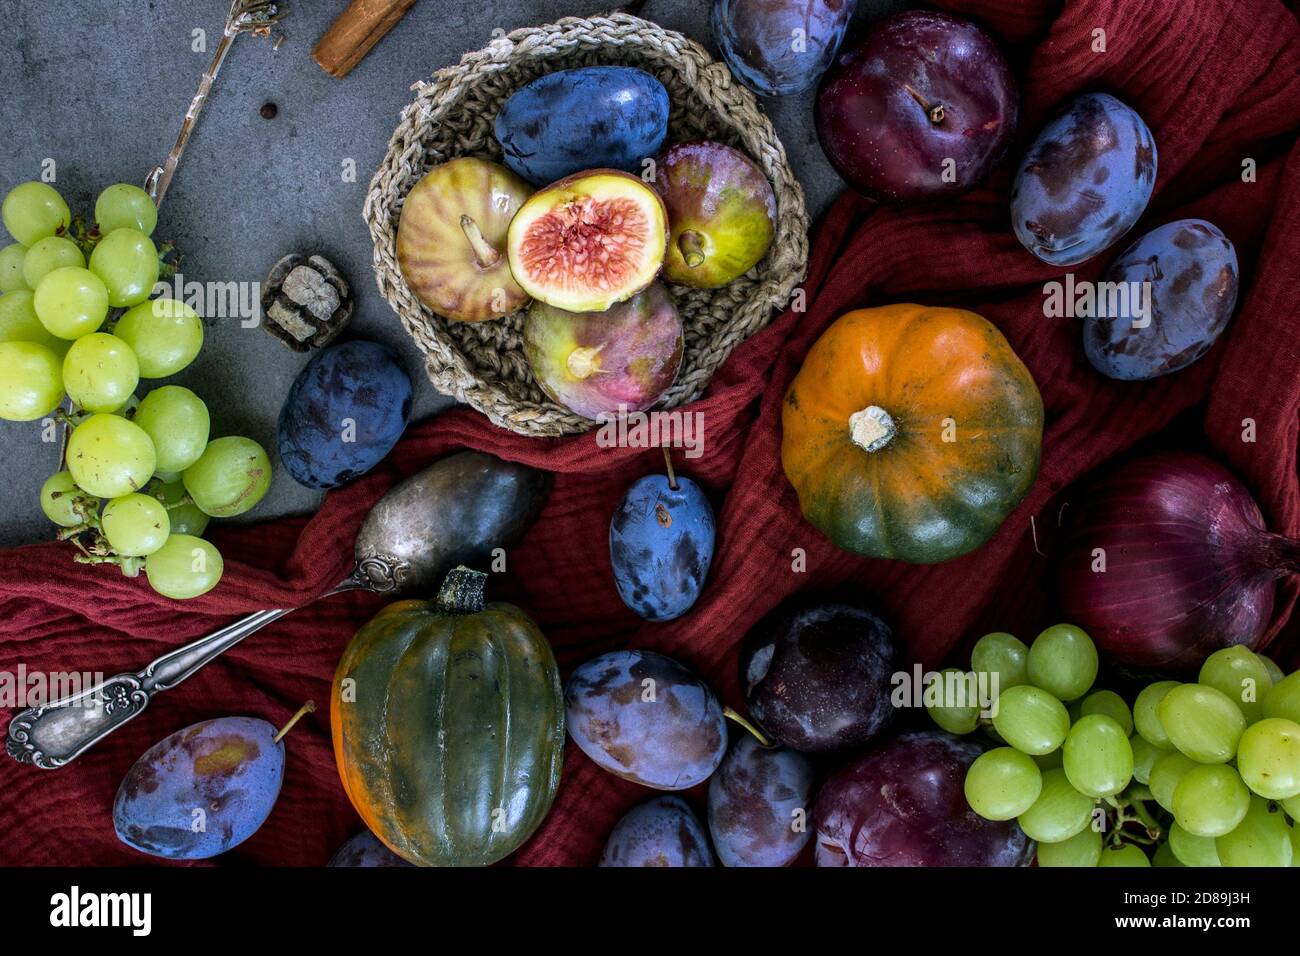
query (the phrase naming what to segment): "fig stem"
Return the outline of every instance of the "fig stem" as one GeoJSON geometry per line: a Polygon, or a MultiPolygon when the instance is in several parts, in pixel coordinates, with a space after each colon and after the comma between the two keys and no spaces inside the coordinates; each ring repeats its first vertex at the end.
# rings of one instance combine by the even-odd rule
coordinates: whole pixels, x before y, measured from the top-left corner
{"type": "Polygon", "coordinates": [[[706,258],[703,248],[702,238],[699,233],[691,230],[685,230],[679,237],[677,246],[687,266],[691,268],[695,268],[703,264],[706,258]]]}
{"type": "Polygon", "coordinates": [[[670,490],[678,490],[678,486],[672,462],[669,448],[665,445],[662,449],[665,461],[670,490]]]}
{"type": "Polygon", "coordinates": [[[932,124],[937,125],[942,122],[945,116],[945,110],[943,105],[939,103],[932,104],[909,84],[904,84],[905,89],[926,113],[929,120],[932,124]]]}
{"type": "Polygon", "coordinates": [[[601,374],[603,370],[599,368],[598,361],[599,356],[604,346],[603,345],[596,347],[577,347],[567,356],[566,367],[570,374],[576,378],[584,380],[594,374],[601,374]]]}
{"type": "Polygon", "coordinates": [[[723,710],[724,716],[736,723],[753,735],[760,745],[765,748],[772,748],[775,744],[761,732],[757,727],[731,707],[727,706],[723,710]]]}
{"type": "Polygon", "coordinates": [[[467,214],[463,214],[460,219],[460,225],[474,254],[478,266],[482,269],[489,269],[494,267],[499,263],[501,255],[484,237],[475,220],[467,214]]]}
{"type": "Polygon", "coordinates": [[[306,714],[314,712],[316,708],[314,701],[308,700],[302,706],[277,733],[272,742],[278,744],[306,714]]]}

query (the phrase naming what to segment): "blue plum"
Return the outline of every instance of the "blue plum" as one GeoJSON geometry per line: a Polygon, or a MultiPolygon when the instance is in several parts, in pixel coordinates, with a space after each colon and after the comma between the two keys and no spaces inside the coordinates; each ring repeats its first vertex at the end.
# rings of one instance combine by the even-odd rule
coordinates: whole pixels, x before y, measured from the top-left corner
{"type": "Polygon", "coordinates": [[[400,857],[384,844],[369,830],[363,830],[344,843],[327,864],[331,868],[343,868],[410,867],[414,865],[400,857]]]}
{"type": "Polygon", "coordinates": [[[294,479],[309,488],[328,489],[344,484],[367,472],[382,460],[399,440],[410,418],[413,392],[412,382],[396,352],[383,344],[357,340],[322,349],[305,366],[294,381],[280,413],[278,431],[279,454],[285,466],[294,479]]]}
{"type": "Polygon", "coordinates": [[[567,730],[577,746],[601,768],[621,777],[658,790],[686,790],[707,779],[721,762],[726,748],[726,729],[722,708],[710,688],[681,664],[659,653],[637,650],[611,652],[581,664],[570,677],[565,693],[567,730]]]}
{"type": "Polygon", "coordinates": [[[713,509],[697,483],[680,476],[673,478],[657,474],[644,477],[632,485],[615,512],[610,527],[610,550],[615,584],[624,603],[639,616],[650,621],[669,621],[687,612],[701,593],[711,562],[716,537],[713,509]]]}
{"type": "Polygon", "coordinates": [[[735,75],[747,86],[762,95],[785,96],[810,88],[826,70],[835,56],[856,6],[856,0],[714,0],[711,15],[712,28],[725,60],[735,75]]]}
{"type": "Polygon", "coordinates": [[[1116,290],[1128,290],[1128,295],[1116,295],[1117,308],[1098,309],[1083,325],[1083,345],[1089,361],[1100,373],[1119,380],[1147,380],[1182,369],[1203,356],[1226,328],[1235,308],[1238,290],[1238,261],[1233,243],[1213,224],[1200,219],[1186,219],[1168,223],[1140,237],[1111,265],[1103,280],[1116,290]]]}
{"type": "Polygon", "coordinates": [[[668,92],[657,79],[641,69],[623,66],[592,66],[559,71],[539,77],[514,93],[501,108],[495,120],[495,134],[503,149],[505,166],[535,185],[549,184],[577,172],[599,168],[610,168],[640,174],[644,160],[657,154],[666,137],[669,108],[668,92]]]}
{"type": "Polygon", "coordinates": [[[1157,170],[1157,148],[1151,132],[1138,113],[1110,94],[1088,94],[1073,101],[1065,113],[1047,126],[1031,146],[1017,172],[1010,199],[1013,227],[1020,242],[1039,259],[1056,266],[1076,265],[1100,253],[1129,231],[1144,211],[1153,191],[1157,170]]]}
{"type": "Polygon", "coordinates": [[[207,859],[231,849],[252,836],[268,817],[278,798],[284,773],[285,753],[284,742],[275,742],[276,729],[264,720],[245,717],[228,717],[205,721],[176,732],[149,749],[130,769],[118,790],[113,809],[114,826],[120,840],[143,853],[170,859],[207,859]]]}
{"type": "Polygon", "coordinates": [[[742,733],[730,749],[717,771],[710,779],[708,795],[708,824],[719,859],[727,867],[779,867],[788,865],[795,860],[811,836],[811,802],[813,783],[813,769],[808,759],[796,751],[784,747],[764,748],[751,734],[742,733]]]}
{"type": "Polygon", "coordinates": [[[715,864],[704,830],[698,818],[687,803],[678,796],[660,796],[636,806],[621,818],[610,833],[598,865],[602,867],[710,867],[715,864]]]}

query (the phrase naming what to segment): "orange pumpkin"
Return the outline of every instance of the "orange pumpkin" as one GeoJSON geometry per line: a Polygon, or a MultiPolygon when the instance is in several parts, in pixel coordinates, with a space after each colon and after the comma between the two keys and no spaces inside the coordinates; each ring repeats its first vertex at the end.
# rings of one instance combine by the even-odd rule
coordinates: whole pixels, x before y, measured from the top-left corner
{"type": "Polygon", "coordinates": [[[806,518],[841,548],[861,555],[933,564],[965,554],[986,542],[1029,490],[1038,470],[1044,417],[1042,399],[1030,374],[999,330],[977,314],[958,309],[901,304],[849,312],[834,322],[815,343],[787,393],[783,408],[782,464],[806,518]]]}

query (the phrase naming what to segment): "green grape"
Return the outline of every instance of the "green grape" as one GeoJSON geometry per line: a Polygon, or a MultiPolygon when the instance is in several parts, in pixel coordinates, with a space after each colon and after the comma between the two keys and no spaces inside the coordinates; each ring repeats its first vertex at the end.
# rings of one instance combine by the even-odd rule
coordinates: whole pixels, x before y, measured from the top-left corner
{"type": "Polygon", "coordinates": [[[1035,640],[1029,649],[1027,663],[1030,682],[1054,695],[1063,701],[1071,701],[1083,696],[1092,686],[1098,670],[1098,656],[1093,640],[1081,629],[1069,624],[1058,624],[1045,629],[1035,640]]]}
{"type": "Polygon", "coordinates": [[[105,235],[91,253],[89,267],[104,283],[108,291],[110,305],[114,307],[133,306],[148,299],[158,279],[160,267],[157,250],[150,238],[141,231],[131,228],[119,228],[105,235]]]}
{"type": "Polygon", "coordinates": [[[1126,867],[1130,868],[1151,867],[1151,862],[1144,852],[1137,846],[1130,844],[1123,844],[1116,847],[1108,847],[1103,850],[1098,865],[1100,867],[1126,867]]]}
{"type": "Polygon", "coordinates": [[[129,346],[114,335],[97,332],[82,337],[73,342],[63,361],[63,381],[69,396],[79,407],[92,412],[112,412],[122,407],[133,394],[139,380],[139,371],[136,357],[129,346]]]}
{"type": "Polygon", "coordinates": [[[1039,795],[1033,805],[1018,816],[1018,823],[1027,836],[1040,843],[1056,843],[1069,839],[1089,826],[1096,803],[1094,799],[1082,794],[1072,786],[1063,770],[1051,769],[1042,773],[1042,783],[1039,795]]]}
{"type": "Polygon", "coordinates": [[[106,235],[120,228],[129,228],[137,230],[147,236],[152,235],[157,223],[157,208],[147,192],[134,184],[118,183],[105,188],[97,198],[95,206],[95,220],[101,235],[106,235]]]}
{"type": "Polygon", "coordinates": [[[1159,805],[1167,811],[1172,812],[1174,794],[1179,783],[1188,772],[1199,765],[1194,761],[1179,752],[1170,752],[1158,759],[1152,766],[1149,776],[1148,786],[1159,805]]]}
{"type": "Polygon", "coordinates": [[[1030,757],[1009,747],[1001,747],[987,751],[976,758],[968,770],[964,785],[967,802],[976,813],[988,820],[1008,820],[1030,809],[1040,795],[1043,776],[1030,757]]]}
{"type": "Polygon", "coordinates": [[[182,473],[185,487],[197,506],[205,513],[214,517],[230,517],[244,513],[256,505],[266,493],[271,479],[270,462],[262,446],[252,439],[236,436],[227,436],[209,442],[199,459],[182,473]]]}
{"type": "Polygon", "coordinates": [[[1252,725],[1243,733],[1238,747],[1237,762],[1242,779],[1253,792],[1266,799],[1283,800],[1300,795],[1300,725],[1284,718],[1267,718],[1252,725]]]}
{"type": "Polygon", "coordinates": [[[49,415],[63,401],[64,393],[59,357],[50,348],[31,342],[0,342],[0,419],[15,421],[29,421],[49,415]]]}
{"type": "Polygon", "coordinates": [[[101,326],[108,313],[109,303],[108,291],[101,279],[89,270],[73,266],[68,266],[53,270],[44,276],[34,294],[34,308],[41,322],[51,334],[64,339],[75,339],[95,331],[101,326]]]}
{"type": "Polygon", "coordinates": [[[23,265],[26,253],[26,248],[20,244],[15,243],[0,248],[0,295],[16,290],[29,289],[23,277],[23,265]]]}
{"type": "Polygon", "coordinates": [[[1182,864],[1189,867],[1220,867],[1220,863],[1213,838],[1193,835],[1176,822],[1170,828],[1167,845],[1182,864]]]}
{"type": "Polygon", "coordinates": [[[1290,835],[1292,846],[1292,867],[1300,867],[1300,826],[1292,825],[1290,829],[1290,835]]]}
{"type": "Polygon", "coordinates": [[[1180,683],[1176,681],[1168,680],[1147,685],[1138,695],[1133,706],[1134,725],[1138,734],[1155,746],[1164,749],[1172,749],[1173,745],[1159,719],[1158,706],[1165,695],[1180,683]]]}
{"type": "Polygon", "coordinates": [[[1012,687],[1027,684],[1029,679],[1027,666],[1028,648],[1022,641],[1007,632],[994,632],[985,635],[976,642],[971,653],[972,671],[978,674],[997,675],[996,692],[1000,693],[1012,687]]]}
{"type": "Polygon", "coordinates": [[[1003,691],[998,699],[993,724],[998,733],[1008,744],[1026,754],[1041,755],[1050,753],[1062,745],[1070,729],[1070,721],[1064,705],[1047,691],[1030,685],[1018,685],[1003,691]]]}
{"type": "Polygon", "coordinates": [[[141,375],[146,378],[159,378],[173,375],[188,366],[199,353],[204,339],[202,323],[196,311],[184,303],[170,298],[160,298],[138,304],[124,314],[115,326],[115,333],[133,346],[141,363],[141,375]]]}
{"type": "Polygon", "coordinates": [[[1122,726],[1127,736],[1132,736],[1134,729],[1134,724],[1132,714],[1127,704],[1119,694],[1109,690],[1100,690],[1088,695],[1082,702],[1080,710],[1080,716],[1091,714],[1101,714],[1109,716],[1122,726]]]}
{"type": "Polygon", "coordinates": [[[220,580],[223,570],[223,562],[220,554],[212,544],[195,536],[173,533],[159,550],[148,556],[145,565],[146,577],[155,591],[166,597],[183,600],[199,596],[211,590],[220,580]]]}
{"type": "Polygon", "coordinates": [[[157,471],[178,474],[198,460],[207,445],[210,427],[210,417],[206,404],[190,389],[180,386],[170,385],[155,389],[144,398],[132,420],[149,435],[157,452],[157,471]]]}
{"type": "Polygon", "coordinates": [[[182,483],[179,479],[165,481],[156,476],[146,488],[146,493],[151,494],[167,507],[172,533],[199,536],[205,531],[211,519],[190,501],[182,483]]]}
{"type": "Polygon", "coordinates": [[[61,471],[53,474],[43,483],[40,493],[40,502],[42,510],[51,521],[62,527],[71,527],[84,523],[94,503],[77,488],[70,472],[61,471]]]}
{"type": "Polygon", "coordinates": [[[1205,659],[1197,678],[1200,684],[1213,687],[1220,691],[1237,705],[1248,723],[1252,723],[1262,717],[1262,701],[1273,682],[1265,665],[1251,650],[1239,644],[1218,650],[1205,659]]]}
{"type": "Polygon", "coordinates": [[[6,229],[17,242],[28,248],[41,239],[65,231],[71,223],[71,215],[67,204],[54,188],[45,183],[34,181],[28,181],[15,186],[4,198],[0,211],[0,216],[6,229]]]}
{"type": "Polygon", "coordinates": [[[1237,771],[1231,767],[1220,764],[1196,765],[1184,774],[1173,792],[1171,811],[1179,825],[1193,835],[1212,838],[1228,833],[1241,821],[1249,806],[1250,794],[1237,771]]]}
{"type": "Polygon", "coordinates": [[[1300,822],[1300,796],[1287,798],[1279,802],[1284,809],[1293,820],[1300,822]]]}
{"type": "Polygon", "coordinates": [[[1130,743],[1134,756],[1134,778],[1141,784],[1148,785],[1150,781],[1150,774],[1155,762],[1172,751],[1157,747],[1139,735],[1130,736],[1130,743]]]}
{"type": "Polygon", "coordinates": [[[1246,723],[1240,708],[1220,690],[1201,684],[1182,684],[1167,691],[1156,710],[1161,724],[1169,735],[1171,743],[1181,752],[1201,763],[1225,763],[1233,758],[1246,723]]]}
{"type": "Polygon", "coordinates": [[[1284,679],[1285,675],[1278,664],[1271,658],[1262,654],[1256,654],[1263,665],[1270,678],[1270,683],[1274,684],[1278,683],[1284,679]]]}
{"type": "Polygon", "coordinates": [[[140,557],[155,553],[166,543],[170,532],[170,522],[167,510],[157,499],[141,493],[132,493],[109,501],[104,507],[101,517],[101,526],[110,546],[118,555],[140,557]]]}
{"type": "Polygon", "coordinates": [[[1263,798],[1253,797],[1245,815],[1235,829],[1215,840],[1216,850],[1221,863],[1224,867],[1288,867],[1292,865],[1294,850],[1291,830],[1283,813],[1263,798]]]}
{"type": "Polygon", "coordinates": [[[45,275],[57,268],[68,267],[84,267],[86,263],[80,248],[71,240],[61,236],[50,236],[38,241],[27,250],[23,263],[23,280],[28,289],[35,289],[45,275]]]}
{"type": "Polygon", "coordinates": [[[67,455],[68,466],[78,486],[91,495],[101,498],[117,498],[143,488],[153,474],[156,459],[152,442],[144,431],[133,423],[117,415],[98,413],[91,416],[73,430],[68,440],[67,455]]]}
{"type": "Polygon", "coordinates": [[[38,319],[33,305],[34,295],[30,290],[22,289],[0,295],[0,342],[15,341],[26,341],[44,345],[61,358],[70,346],[69,341],[52,335],[38,319]]]}
{"type": "Polygon", "coordinates": [[[1154,867],[1183,867],[1186,865],[1181,862],[1173,852],[1169,842],[1165,841],[1159,844],[1154,855],[1152,862],[1154,867]]]}
{"type": "Polygon", "coordinates": [[[1300,724],[1300,670],[1278,682],[1265,694],[1262,711],[1265,717],[1287,719],[1300,724]]]}
{"type": "Polygon", "coordinates": [[[1063,751],[1059,747],[1047,754],[1041,755],[1032,755],[1035,762],[1044,773],[1048,770],[1061,768],[1063,765],[1063,751]]]}
{"type": "Polygon", "coordinates": [[[1103,851],[1103,842],[1101,834],[1090,827],[1086,827],[1075,835],[1064,841],[1053,843],[1040,843],[1037,847],[1037,862],[1040,867],[1094,867],[1098,865],[1103,851]]]}
{"type": "Polygon", "coordinates": [[[1112,718],[1098,714],[1084,716],[1071,728],[1063,746],[1063,768],[1072,785],[1086,795],[1098,798],[1115,795],[1131,782],[1134,762],[1133,752],[1122,727],[1112,718]]]}
{"type": "Polygon", "coordinates": [[[960,735],[969,734],[977,728],[981,709],[977,701],[973,700],[968,701],[966,690],[972,686],[963,672],[955,668],[949,668],[939,672],[940,687],[944,689],[938,702],[925,704],[928,713],[937,725],[948,732],[960,735]],[[946,675],[951,675],[957,680],[951,681],[945,680],[946,675]],[[957,696],[949,692],[950,683],[957,696]]]}

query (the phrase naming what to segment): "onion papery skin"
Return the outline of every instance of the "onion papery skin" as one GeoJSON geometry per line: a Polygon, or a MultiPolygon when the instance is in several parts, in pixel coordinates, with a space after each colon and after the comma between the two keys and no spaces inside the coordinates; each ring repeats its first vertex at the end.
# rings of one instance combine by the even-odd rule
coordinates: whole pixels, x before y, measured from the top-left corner
{"type": "Polygon", "coordinates": [[[1109,661],[1129,670],[1185,675],[1194,671],[1212,651],[1238,643],[1257,649],[1270,623],[1278,578],[1300,571],[1300,542],[1267,532],[1260,510],[1246,487],[1223,466],[1204,456],[1181,452],[1160,452],[1132,460],[1104,474],[1068,504],[1059,577],[1061,605],[1066,619],[1087,630],[1109,661]],[[1104,552],[1105,573],[1094,570],[1100,552],[1104,552]]]}

